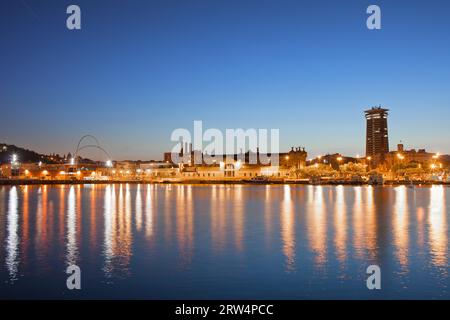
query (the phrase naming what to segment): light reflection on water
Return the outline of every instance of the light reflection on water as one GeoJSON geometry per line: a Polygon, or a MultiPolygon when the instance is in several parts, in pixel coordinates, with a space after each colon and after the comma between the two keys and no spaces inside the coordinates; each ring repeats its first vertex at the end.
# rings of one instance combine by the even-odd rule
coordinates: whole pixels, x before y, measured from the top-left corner
{"type": "Polygon", "coordinates": [[[19,256],[18,247],[19,243],[18,230],[18,200],[17,189],[16,187],[12,187],[9,194],[8,208],[7,227],[7,232],[6,249],[7,253],[6,260],[6,264],[9,274],[9,278],[11,282],[17,280],[18,267],[19,261],[19,256]]]}
{"type": "Polygon", "coordinates": [[[448,229],[447,222],[448,214],[444,213],[449,210],[446,209],[445,200],[444,189],[434,186],[431,191],[428,221],[429,219],[429,240],[432,263],[437,266],[442,267],[446,275],[448,274],[449,258],[448,229]]]}
{"type": "Polygon", "coordinates": [[[0,187],[0,298],[68,298],[73,297],[96,298],[388,298],[450,298],[448,205],[449,188],[442,186],[408,188],[403,186],[395,187],[298,186],[290,185],[256,186],[238,185],[120,185],[34,186],[0,187]],[[79,292],[65,292],[65,267],[75,263],[82,269],[83,289],[79,292]],[[381,266],[383,288],[379,293],[365,289],[365,269],[370,263],[381,266]]]}
{"type": "Polygon", "coordinates": [[[283,253],[286,259],[286,266],[285,268],[287,272],[291,272],[295,271],[295,214],[291,197],[291,188],[288,184],[284,186],[283,198],[280,215],[281,235],[283,243],[283,253]]]}
{"type": "Polygon", "coordinates": [[[409,235],[409,215],[407,199],[407,188],[404,186],[400,186],[395,189],[395,194],[394,217],[393,224],[396,258],[402,267],[402,271],[403,270],[407,272],[408,263],[409,235]]]}

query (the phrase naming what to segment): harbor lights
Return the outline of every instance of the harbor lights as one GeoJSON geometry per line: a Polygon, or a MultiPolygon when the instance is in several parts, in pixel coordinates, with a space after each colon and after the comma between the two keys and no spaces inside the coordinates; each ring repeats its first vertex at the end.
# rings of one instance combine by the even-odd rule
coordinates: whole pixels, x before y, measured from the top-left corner
{"type": "Polygon", "coordinates": [[[440,153],[438,151],[436,154],[432,156],[433,160],[433,164],[430,166],[432,170],[433,170],[438,167],[441,169],[442,169],[442,163],[438,163],[436,162],[439,158],[440,157],[440,153]]]}
{"type": "MultiPolygon", "coordinates": [[[[321,162],[322,156],[323,155],[318,155],[317,158],[316,163],[317,163],[321,162]]],[[[323,162],[324,164],[325,162],[325,158],[323,162]]]]}

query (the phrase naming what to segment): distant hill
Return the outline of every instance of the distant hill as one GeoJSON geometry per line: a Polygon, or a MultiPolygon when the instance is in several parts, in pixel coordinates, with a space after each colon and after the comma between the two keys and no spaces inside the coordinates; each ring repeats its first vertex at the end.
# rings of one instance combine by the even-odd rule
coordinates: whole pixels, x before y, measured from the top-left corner
{"type": "Polygon", "coordinates": [[[12,156],[15,153],[19,162],[25,163],[29,163],[42,161],[44,163],[61,163],[64,161],[64,157],[58,156],[60,155],[54,154],[50,155],[40,154],[34,151],[26,149],[13,145],[9,145],[4,143],[0,143],[0,164],[8,163],[11,162],[12,156]]]}
{"type": "Polygon", "coordinates": [[[7,163],[11,161],[12,154],[16,154],[20,162],[37,162],[41,161],[42,155],[39,154],[33,151],[18,147],[14,145],[0,144],[0,163],[7,163]]]}
{"type": "MultiPolygon", "coordinates": [[[[69,152],[66,159],[66,155],[62,156],[58,154],[41,154],[34,151],[23,148],[13,145],[6,144],[4,143],[0,143],[0,164],[10,163],[12,159],[13,154],[17,155],[17,160],[22,163],[36,163],[40,162],[48,164],[55,164],[68,163],[68,158],[72,157],[69,152]]],[[[78,163],[96,163],[92,159],[86,158],[78,157],[78,163]]]]}

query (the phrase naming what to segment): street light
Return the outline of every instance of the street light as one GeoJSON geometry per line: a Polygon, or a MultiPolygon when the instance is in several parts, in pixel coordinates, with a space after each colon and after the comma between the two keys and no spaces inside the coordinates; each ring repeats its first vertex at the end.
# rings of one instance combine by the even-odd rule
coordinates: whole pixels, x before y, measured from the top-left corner
{"type": "Polygon", "coordinates": [[[368,165],[370,171],[371,169],[371,163],[372,157],[371,156],[367,156],[366,158],[368,162],[368,165]]]}
{"type": "Polygon", "coordinates": [[[111,160],[107,160],[106,162],[106,166],[108,167],[112,167],[112,161],[111,160]]]}

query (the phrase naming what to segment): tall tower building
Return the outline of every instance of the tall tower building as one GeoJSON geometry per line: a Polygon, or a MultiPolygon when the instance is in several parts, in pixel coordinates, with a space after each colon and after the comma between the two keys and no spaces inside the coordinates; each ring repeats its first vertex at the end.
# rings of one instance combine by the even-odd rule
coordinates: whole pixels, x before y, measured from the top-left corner
{"type": "Polygon", "coordinates": [[[374,107],[369,110],[365,110],[366,124],[366,157],[370,157],[382,160],[381,159],[389,152],[388,131],[387,121],[388,115],[389,110],[379,107],[374,107]]]}

